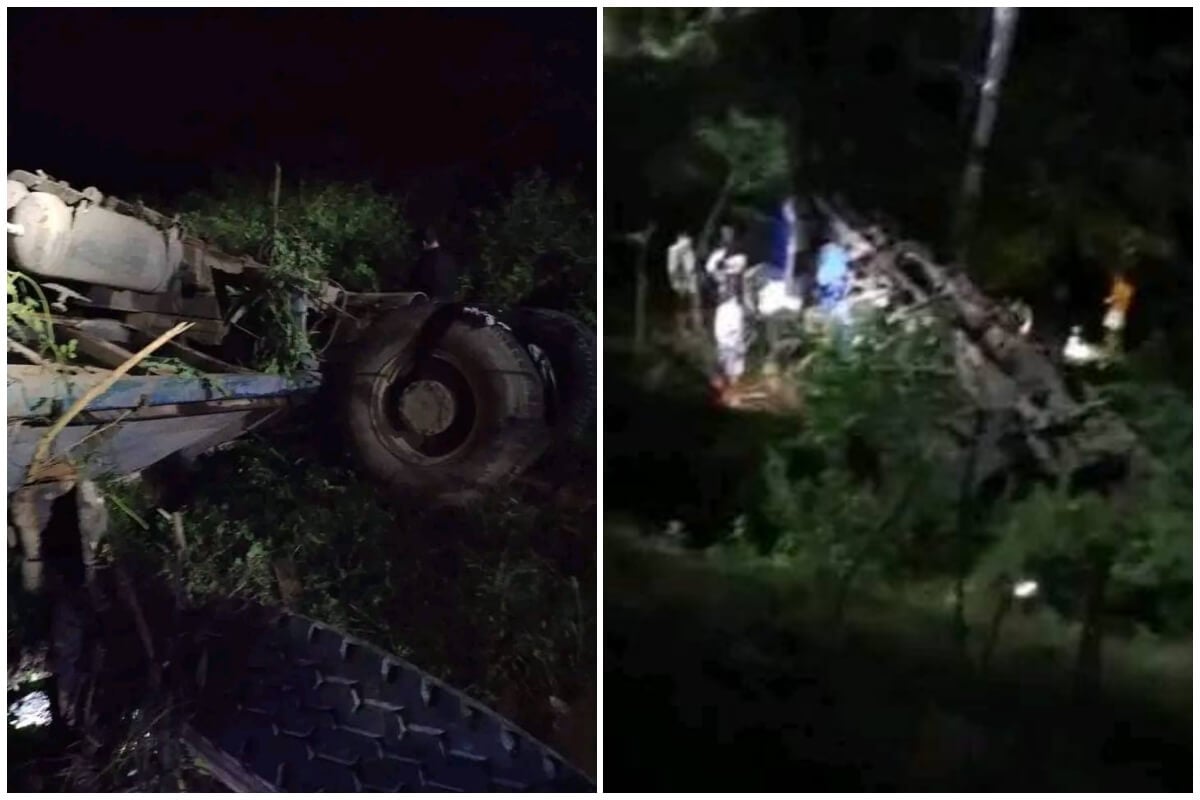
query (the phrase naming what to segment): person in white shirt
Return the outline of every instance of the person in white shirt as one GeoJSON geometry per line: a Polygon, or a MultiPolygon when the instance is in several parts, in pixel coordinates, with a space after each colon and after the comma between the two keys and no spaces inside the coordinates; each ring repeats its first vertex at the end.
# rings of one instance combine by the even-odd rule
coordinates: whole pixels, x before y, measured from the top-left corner
{"type": "Polygon", "coordinates": [[[705,264],[705,272],[709,279],[718,286],[723,282],[726,271],[726,260],[737,252],[735,232],[732,226],[726,225],[721,228],[720,237],[717,247],[711,252],[705,264]]]}
{"type": "Polygon", "coordinates": [[[691,237],[685,233],[679,233],[675,242],[668,248],[667,257],[668,280],[675,295],[676,311],[676,329],[681,332],[691,329],[698,332],[703,328],[699,292],[699,275],[696,269],[696,255],[691,237]]]}
{"type": "Polygon", "coordinates": [[[727,392],[745,373],[748,344],[746,333],[746,316],[742,301],[742,294],[740,284],[740,275],[732,274],[721,289],[721,300],[714,316],[714,335],[717,353],[717,359],[723,381],[723,387],[727,392]]]}

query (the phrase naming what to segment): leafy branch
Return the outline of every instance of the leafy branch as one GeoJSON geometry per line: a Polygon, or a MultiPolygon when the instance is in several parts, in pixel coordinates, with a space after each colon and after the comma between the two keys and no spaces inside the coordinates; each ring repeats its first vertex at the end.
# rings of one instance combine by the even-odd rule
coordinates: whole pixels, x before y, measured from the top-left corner
{"type": "MultiPolygon", "coordinates": [[[[39,358],[48,353],[54,362],[66,364],[76,357],[76,341],[72,339],[60,344],[56,339],[50,305],[40,285],[26,274],[17,271],[7,270],[8,312],[8,331],[11,349],[21,352],[21,348],[13,346],[31,342],[36,348],[35,355],[39,358]],[[30,286],[34,296],[21,294],[20,285],[30,286]]],[[[28,357],[30,353],[22,353],[28,357]]]]}

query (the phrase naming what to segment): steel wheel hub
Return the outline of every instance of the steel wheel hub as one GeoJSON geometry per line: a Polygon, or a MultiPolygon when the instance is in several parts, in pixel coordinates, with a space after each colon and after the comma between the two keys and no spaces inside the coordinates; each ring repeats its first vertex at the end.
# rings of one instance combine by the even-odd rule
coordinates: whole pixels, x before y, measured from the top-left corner
{"type": "Polygon", "coordinates": [[[417,380],[405,387],[398,399],[399,413],[401,418],[411,429],[424,436],[433,436],[448,430],[455,417],[457,406],[453,393],[443,384],[435,380],[417,380]]]}

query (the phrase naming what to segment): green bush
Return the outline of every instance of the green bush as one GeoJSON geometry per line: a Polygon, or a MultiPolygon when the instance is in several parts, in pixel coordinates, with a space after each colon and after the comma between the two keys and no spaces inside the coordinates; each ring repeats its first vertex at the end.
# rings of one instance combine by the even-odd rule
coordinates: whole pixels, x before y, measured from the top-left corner
{"type": "Polygon", "coordinates": [[[225,176],[219,179],[211,192],[194,192],[182,201],[184,223],[196,234],[233,253],[246,254],[272,266],[298,282],[331,279],[354,291],[378,290],[380,272],[407,263],[411,256],[411,228],[404,214],[403,203],[364,184],[331,183],[284,185],[281,190],[278,231],[274,230],[271,187],[267,182],[225,176]]]}
{"type": "Polygon", "coordinates": [[[58,342],[51,319],[52,310],[46,297],[39,284],[23,273],[9,270],[7,274],[7,333],[9,340],[24,344],[32,349],[37,355],[59,363],[67,363],[75,358],[77,341],[73,339],[62,342],[58,342]]]}
{"type": "Polygon", "coordinates": [[[540,171],[517,181],[509,195],[496,207],[477,211],[475,216],[480,263],[474,273],[465,277],[467,295],[479,301],[497,305],[510,305],[530,301],[536,294],[548,298],[536,304],[555,306],[595,324],[596,305],[596,239],[594,214],[567,186],[554,184],[540,171]]]}
{"type": "Polygon", "coordinates": [[[1190,631],[1191,545],[1191,406],[1185,394],[1169,384],[1150,382],[1131,371],[1097,389],[1140,435],[1156,461],[1156,468],[1134,481],[1117,497],[1025,484],[1016,495],[987,500],[964,493],[962,478],[968,451],[948,436],[947,424],[969,408],[954,376],[948,333],[939,327],[911,330],[877,318],[857,325],[850,336],[819,341],[792,376],[803,399],[802,427],[796,435],[773,445],[764,460],[754,506],[745,510],[750,525],[725,541],[732,554],[758,553],[791,565],[842,598],[857,581],[966,580],[973,586],[995,586],[1021,578],[1038,577],[1051,603],[1065,617],[1076,619],[1083,613],[1089,585],[1098,564],[1107,570],[1103,601],[1108,615],[1170,635],[1190,631]]]}
{"type": "Polygon", "coordinates": [[[1192,517],[1191,405],[1184,393],[1170,384],[1122,378],[1099,387],[1099,392],[1139,435],[1155,464],[1119,495],[1111,498],[1091,492],[1078,494],[1043,487],[1001,509],[992,547],[981,559],[977,570],[987,575],[1042,569],[1062,579],[1055,599],[1065,615],[1078,611],[1082,566],[1091,558],[1100,558],[1111,565],[1105,600],[1110,611],[1165,634],[1180,635],[1191,631],[1192,517]]]}
{"type": "Polygon", "coordinates": [[[246,298],[250,312],[243,325],[269,333],[255,342],[255,366],[262,371],[287,373],[300,369],[313,354],[308,332],[300,326],[292,305],[299,296],[319,294],[323,281],[332,280],[355,292],[378,290],[382,271],[392,272],[409,261],[410,231],[400,202],[365,185],[336,183],[288,185],[282,188],[276,228],[269,183],[225,176],[218,180],[212,192],[191,194],[182,201],[184,223],[192,233],[232,253],[249,255],[270,266],[265,286],[256,287],[254,297],[246,298]]]}
{"type": "Polygon", "coordinates": [[[855,328],[854,338],[841,345],[834,341],[818,341],[802,369],[790,375],[802,397],[803,425],[796,437],[772,447],[762,468],[761,506],[752,516],[757,543],[767,553],[788,558],[837,584],[870,574],[889,575],[913,560],[910,550],[919,548],[927,570],[953,530],[956,507],[958,453],[950,445],[943,424],[961,403],[940,329],[906,330],[903,325],[875,317],[855,328]]]}

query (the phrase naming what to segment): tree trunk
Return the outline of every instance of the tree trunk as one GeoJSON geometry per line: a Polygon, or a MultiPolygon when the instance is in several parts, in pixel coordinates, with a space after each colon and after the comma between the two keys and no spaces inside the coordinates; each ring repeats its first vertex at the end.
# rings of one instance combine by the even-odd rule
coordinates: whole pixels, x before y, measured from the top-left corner
{"type": "Polygon", "coordinates": [[[1105,597],[1111,570],[1111,561],[1106,555],[1092,558],[1088,571],[1082,625],[1075,666],[1074,687],[1076,698],[1085,700],[1093,697],[1100,684],[1105,614],[1105,597]]]}
{"type": "Polygon", "coordinates": [[[280,164],[276,161],[272,200],[272,254],[271,265],[276,263],[278,247],[279,212],[281,189],[282,170],[280,164]]]}
{"type": "Polygon", "coordinates": [[[713,231],[733,189],[735,178],[733,171],[731,170],[724,183],[713,205],[697,240],[697,249],[698,259],[702,264],[706,261],[712,249],[710,245],[713,231]]]}
{"type": "Polygon", "coordinates": [[[961,51],[959,63],[960,93],[959,104],[957,116],[958,128],[964,132],[969,128],[971,111],[975,106],[979,88],[975,67],[988,33],[989,9],[976,7],[961,9],[965,31],[961,43],[961,51]]]}
{"type": "Polygon", "coordinates": [[[980,447],[984,436],[986,419],[983,411],[977,411],[974,418],[972,434],[961,475],[959,490],[955,545],[956,549],[955,603],[952,630],[955,641],[964,657],[968,655],[967,645],[968,631],[965,608],[965,588],[967,573],[970,567],[969,552],[969,538],[972,533],[974,517],[973,508],[975,475],[980,447]]]}
{"type": "Polygon", "coordinates": [[[1001,87],[1006,71],[1017,24],[1018,10],[1013,8],[993,8],[989,50],[984,75],[979,94],[980,98],[959,195],[951,241],[956,256],[960,262],[965,260],[967,243],[982,190],[985,154],[990,143],[997,113],[1001,87]]]}
{"type": "Polygon", "coordinates": [[[646,229],[634,237],[638,247],[638,253],[636,261],[635,303],[634,316],[634,347],[636,353],[644,351],[646,332],[646,309],[648,293],[648,277],[646,272],[649,244],[656,227],[656,223],[650,223],[646,229]]]}
{"type": "Polygon", "coordinates": [[[989,670],[1003,623],[1012,607],[1013,598],[1011,587],[1004,583],[1000,589],[1000,594],[990,622],[986,638],[980,656],[980,671],[985,673],[989,670]]]}

